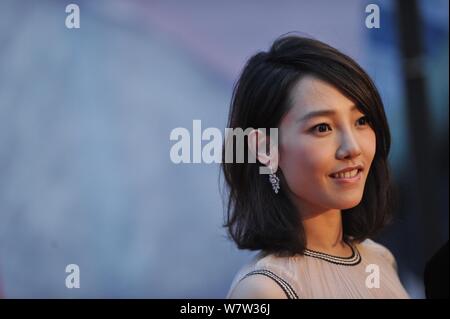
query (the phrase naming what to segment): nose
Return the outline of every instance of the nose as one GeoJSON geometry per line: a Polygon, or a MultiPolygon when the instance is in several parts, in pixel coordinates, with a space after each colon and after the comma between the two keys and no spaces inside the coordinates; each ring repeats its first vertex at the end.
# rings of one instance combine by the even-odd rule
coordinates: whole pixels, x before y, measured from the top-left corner
{"type": "Polygon", "coordinates": [[[341,135],[341,141],[339,149],[337,151],[336,155],[338,159],[349,159],[354,158],[360,155],[361,153],[361,149],[354,135],[350,132],[346,132],[341,135]]]}

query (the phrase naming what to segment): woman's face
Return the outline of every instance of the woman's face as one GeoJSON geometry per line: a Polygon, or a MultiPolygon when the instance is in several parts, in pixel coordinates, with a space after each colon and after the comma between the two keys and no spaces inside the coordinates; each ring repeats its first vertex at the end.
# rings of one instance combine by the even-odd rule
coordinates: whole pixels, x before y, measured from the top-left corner
{"type": "Polygon", "coordinates": [[[282,119],[279,128],[279,165],[287,182],[293,200],[304,214],[317,213],[329,209],[349,209],[359,204],[362,198],[366,180],[376,149],[376,138],[375,133],[369,125],[366,116],[355,107],[353,102],[342,94],[333,86],[313,76],[304,76],[294,87],[291,93],[292,107],[282,119]],[[331,174],[359,164],[362,168],[355,177],[351,178],[347,175],[336,176],[331,174]],[[324,111],[329,112],[321,114],[313,112],[324,111]]]}

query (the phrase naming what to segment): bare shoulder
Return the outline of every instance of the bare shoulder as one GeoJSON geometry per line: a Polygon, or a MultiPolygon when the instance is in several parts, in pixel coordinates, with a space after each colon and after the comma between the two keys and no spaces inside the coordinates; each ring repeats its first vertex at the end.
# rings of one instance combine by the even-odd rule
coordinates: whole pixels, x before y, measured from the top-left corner
{"type": "Polygon", "coordinates": [[[285,293],[281,287],[272,279],[266,276],[258,274],[255,274],[250,276],[246,277],[239,282],[233,290],[229,297],[231,299],[286,299],[287,297],[285,293]]]}

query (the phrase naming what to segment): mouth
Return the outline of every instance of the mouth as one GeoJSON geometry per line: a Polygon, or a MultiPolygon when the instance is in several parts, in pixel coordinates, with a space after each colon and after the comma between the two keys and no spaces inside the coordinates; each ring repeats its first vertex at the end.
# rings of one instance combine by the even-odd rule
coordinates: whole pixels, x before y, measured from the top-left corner
{"type": "Polygon", "coordinates": [[[354,170],[338,173],[334,173],[329,175],[332,179],[338,182],[348,183],[352,183],[360,180],[362,175],[362,170],[363,169],[359,168],[352,169],[354,170]]]}

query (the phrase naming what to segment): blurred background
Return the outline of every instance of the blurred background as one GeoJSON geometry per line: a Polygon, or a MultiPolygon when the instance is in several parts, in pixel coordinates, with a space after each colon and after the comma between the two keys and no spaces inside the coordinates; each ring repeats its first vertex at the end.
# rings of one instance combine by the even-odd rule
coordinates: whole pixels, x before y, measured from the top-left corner
{"type": "Polygon", "coordinates": [[[170,159],[170,131],[179,126],[192,131],[193,119],[201,119],[202,129],[209,127],[225,128],[233,84],[247,59],[259,50],[266,50],[277,36],[292,31],[324,41],[356,59],[376,82],[384,101],[393,139],[390,161],[400,200],[393,225],[378,240],[390,248],[397,258],[401,280],[413,298],[424,298],[423,269],[430,256],[448,240],[448,172],[449,2],[445,0],[390,1],[334,0],[306,1],[297,0],[273,1],[146,1],[130,0],[52,1],[0,0],[0,296],[11,298],[224,298],[235,272],[255,253],[239,250],[226,239],[222,225],[224,208],[220,191],[219,164],[174,164],[170,159]],[[65,266],[74,263],[80,266],[80,289],[67,289],[65,266]],[[80,29],[66,29],[66,5],[76,3],[80,9],[80,29]],[[371,2],[380,7],[380,28],[367,29],[365,7],[371,2]]]}

